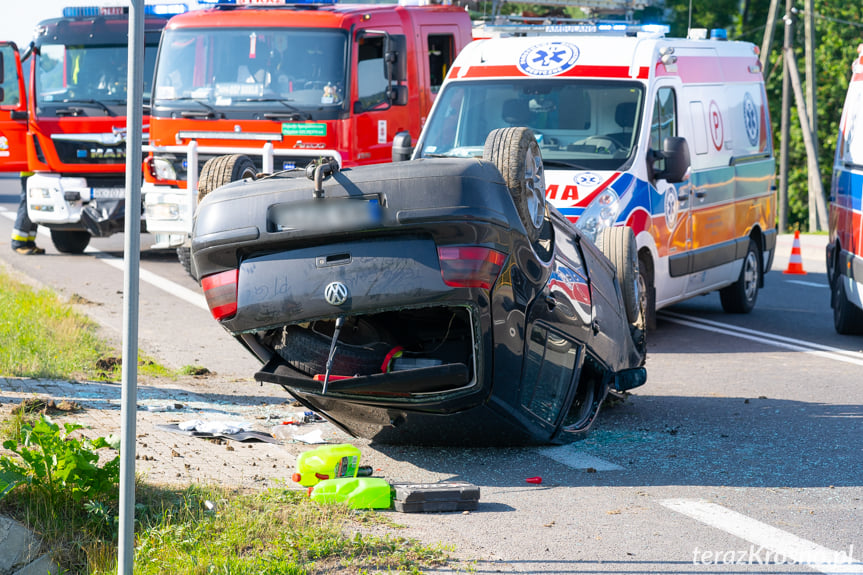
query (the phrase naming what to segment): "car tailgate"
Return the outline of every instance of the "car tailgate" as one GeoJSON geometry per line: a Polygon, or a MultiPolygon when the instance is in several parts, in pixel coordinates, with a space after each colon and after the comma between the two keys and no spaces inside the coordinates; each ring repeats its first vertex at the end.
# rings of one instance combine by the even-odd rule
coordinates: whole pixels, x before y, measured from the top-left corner
{"type": "Polygon", "coordinates": [[[358,314],[425,305],[442,299],[453,291],[442,280],[436,245],[432,239],[400,236],[329,244],[292,250],[248,258],[240,264],[238,287],[238,310],[229,327],[233,332],[301,322],[345,314],[358,314]],[[340,282],[348,290],[344,303],[334,305],[325,299],[325,290],[332,282],[340,282]]]}

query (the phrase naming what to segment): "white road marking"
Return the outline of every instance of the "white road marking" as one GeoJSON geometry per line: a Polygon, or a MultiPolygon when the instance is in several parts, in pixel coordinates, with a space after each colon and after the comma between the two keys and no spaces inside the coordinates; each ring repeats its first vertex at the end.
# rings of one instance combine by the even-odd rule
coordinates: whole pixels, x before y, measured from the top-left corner
{"type": "Polygon", "coordinates": [[[823,283],[819,283],[803,281],[799,280],[785,280],[786,283],[791,283],[810,287],[825,288],[829,288],[828,284],[823,283]]]}
{"type": "Polygon", "coordinates": [[[603,459],[579,451],[572,444],[546,448],[541,448],[536,451],[541,454],[546,456],[562,464],[575,469],[585,469],[592,468],[598,471],[608,471],[621,470],[625,468],[603,459]]]}
{"type": "MultiPolygon", "coordinates": [[[[863,563],[856,561],[851,554],[854,547],[849,548],[849,553],[832,550],[741,514],[716,504],[704,501],[681,499],[666,499],[658,502],[665,507],[708,525],[714,527],[757,546],[755,557],[767,564],[794,564],[808,567],[819,572],[829,574],[863,574],[863,563]]],[[[747,553],[740,554],[742,564],[746,564],[747,553]]],[[[753,551],[749,550],[749,559],[753,556],[753,551]]]]}
{"type": "MultiPolygon", "coordinates": [[[[140,267],[139,272],[141,280],[205,311],[210,311],[203,295],[140,267]]],[[[94,256],[104,263],[119,270],[124,271],[124,260],[92,247],[86,247],[85,252],[94,256]]],[[[18,214],[0,206],[0,214],[14,221],[18,214]]],[[[50,238],[50,233],[43,225],[38,228],[38,235],[50,238]]]]}
{"type": "Polygon", "coordinates": [[[800,351],[824,358],[863,366],[863,353],[851,351],[815,343],[768,333],[690,316],[664,310],[658,313],[658,317],[669,322],[721,334],[740,338],[793,351],[800,351]]]}

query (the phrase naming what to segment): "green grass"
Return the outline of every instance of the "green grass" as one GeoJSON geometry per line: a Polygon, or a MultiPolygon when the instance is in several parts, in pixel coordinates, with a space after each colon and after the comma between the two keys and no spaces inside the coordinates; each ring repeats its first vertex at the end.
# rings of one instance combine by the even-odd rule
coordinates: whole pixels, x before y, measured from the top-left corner
{"type": "MultiPolygon", "coordinates": [[[[52,379],[83,379],[97,381],[116,381],[120,379],[121,363],[117,353],[96,336],[97,326],[86,317],[76,312],[70,304],[64,302],[53,292],[46,289],[36,290],[14,279],[0,268],[0,375],[52,379]]],[[[139,357],[139,374],[154,376],[174,376],[174,372],[149,359],[139,357]]]]}

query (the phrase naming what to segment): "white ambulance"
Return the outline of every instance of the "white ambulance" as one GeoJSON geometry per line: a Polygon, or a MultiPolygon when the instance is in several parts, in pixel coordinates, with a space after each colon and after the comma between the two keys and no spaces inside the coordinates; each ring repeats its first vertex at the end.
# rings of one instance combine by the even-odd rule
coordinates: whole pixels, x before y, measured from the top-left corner
{"type": "Polygon", "coordinates": [[[716,30],[701,39],[667,39],[662,31],[584,24],[554,28],[576,33],[493,38],[475,41],[464,49],[453,64],[413,152],[413,158],[449,156],[481,158],[487,133],[496,128],[521,125],[532,128],[540,145],[545,169],[547,201],[595,241],[608,226],[629,225],[635,232],[638,249],[642,304],[650,328],[655,323],[655,310],[696,295],[718,290],[726,312],[747,313],[752,309],[772,261],[776,239],[774,178],[775,171],[769,115],[757,48],[749,43],[725,41],[716,30]]]}

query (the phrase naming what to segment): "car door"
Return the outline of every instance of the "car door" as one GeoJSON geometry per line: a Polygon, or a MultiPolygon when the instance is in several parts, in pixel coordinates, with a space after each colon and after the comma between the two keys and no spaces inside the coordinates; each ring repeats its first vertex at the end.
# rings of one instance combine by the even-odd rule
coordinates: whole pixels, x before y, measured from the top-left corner
{"type": "Polygon", "coordinates": [[[26,135],[27,131],[27,107],[26,94],[18,48],[13,42],[0,42],[0,171],[6,172],[27,171],[26,135]]]}

